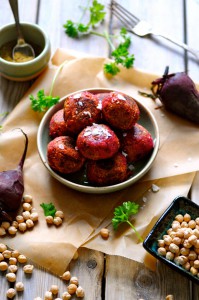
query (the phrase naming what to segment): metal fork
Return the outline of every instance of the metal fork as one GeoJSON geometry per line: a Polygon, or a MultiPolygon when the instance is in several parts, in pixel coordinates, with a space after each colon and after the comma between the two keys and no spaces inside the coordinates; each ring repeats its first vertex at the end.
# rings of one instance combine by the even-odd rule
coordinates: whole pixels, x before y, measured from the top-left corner
{"type": "Polygon", "coordinates": [[[141,37],[143,37],[149,35],[154,35],[159,36],[166,39],[174,44],[179,46],[193,54],[198,60],[199,62],[199,51],[197,51],[189,47],[187,44],[176,41],[169,37],[161,34],[162,33],[156,33],[148,22],[139,19],[131,13],[116,1],[112,0],[111,5],[111,7],[113,15],[117,17],[129,32],[131,32],[141,37]]]}

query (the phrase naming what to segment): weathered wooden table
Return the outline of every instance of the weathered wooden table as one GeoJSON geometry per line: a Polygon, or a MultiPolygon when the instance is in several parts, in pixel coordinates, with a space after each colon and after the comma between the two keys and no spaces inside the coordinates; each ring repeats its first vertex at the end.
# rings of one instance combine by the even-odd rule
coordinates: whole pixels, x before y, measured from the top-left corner
{"type": "MultiPolygon", "coordinates": [[[[125,299],[163,300],[169,294],[174,295],[174,300],[199,300],[199,287],[159,262],[155,273],[149,270],[141,264],[124,258],[108,256],[98,252],[80,248],[78,260],[71,263],[70,269],[79,277],[86,293],[85,299],[91,300],[104,299],[108,300],[125,299]]],[[[108,56],[109,50],[106,41],[96,36],[92,36],[84,40],[78,41],[68,38],[64,32],[63,27],[64,22],[71,18],[75,21],[79,20],[81,13],[79,6],[86,5],[87,1],[81,0],[66,1],[58,0],[37,0],[31,1],[19,0],[20,21],[37,23],[49,34],[52,46],[52,53],[59,47],[78,50],[95,55],[108,56]]],[[[180,41],[184,41],[194,48],[199,49],[199,35],[198,26],[199,0],[166,0],[141,0],[123,0],[119,2],[140,18],[149,21],[154,27],[180,41]]],[[[136,60],[134,66],[145,71],[162,75],[164,71],[165,64],[170,66],[170,72],[187,71],[194,81],[199,82],[198,68],[199,64],[192,55],[187,53],[180,48],[160,38],[153,37],[143,38],[132,36],[132,43],[131,50],[135,55],[136,60]]],[[[33,300],[36,295],[42,295],[53,284],[58,284],[61,289],[65,285],[57,278],[37,266],[31,280],[25,280],[26,290],[22,295],[16,295],[15,299],[33,300]]],[[[0,113],[13,111],[12,110],[33,82],[15,82],[0,78],[0,113]]],[[[13,17],[7,0],[0,0],[0,27],[13,21],[13,17]]],[[[121,25],[108,13],[104,27],[110,29],[110,25],[113,31],[121,25]]],[[[0,300],[6,299],[5,295],[8,285],[3,275],[0,273],[0,300]]],[[[199,190],[195,189],[190,195],[194,201],[199,202],[199,190]]],[[[100,1],[108,7],[109,1],[100,1]]],[[[18,274],[18,279],[23,276],[18,274]]]]}

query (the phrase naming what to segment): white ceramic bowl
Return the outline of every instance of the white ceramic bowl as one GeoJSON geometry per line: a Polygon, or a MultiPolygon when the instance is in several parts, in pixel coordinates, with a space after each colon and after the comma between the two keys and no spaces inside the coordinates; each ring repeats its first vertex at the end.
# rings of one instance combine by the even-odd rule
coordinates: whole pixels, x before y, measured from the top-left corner
{"type": "MultiPolygon", "coordinates": [[[[50,41],[47,35],[43,29],[39,26],[35,24],[29,23],[21,23],[23,33],[25,41],[33,46],[36,45],[38,53],[34,59],[29,61],[20,63],[16,62],[8,61],[0,57],[0,74],[4,77],[11,80],[18,81],[24,81],[32,79],[38,76],[46,67],[49,61],[51,54],[51,50],[50,41]]],[[[0,48],[8,42],[15,41],[17,44],[17,34],[15,24],[8,24],[0,28],[1,37],[0,40],[0,48]]]]}
{"type": "Polygon", "coordinates": [[[114,192],[125,188],[131,185],[136,182],[147,173],[147,172],[151,167],[154,160],[157,154],[159,145],[159,132],[156,120],[150,111],[140,102],[136,101],[139,107],[140,111],[140,118],[138,123],[145,127],[150,133],[154,141],[154,148],[150,156],[142,160],[137,163],[133,164],[135,168],[133,175],[124,182],[113,185],[101,187],[92,186],[84,181],[84,171],[74,173],[67,176],[63,177],[58,174],[49,166],[47,158],[47,146],[51,139],[49,136],[49,123],[54,113],[63,108],[64,102],[66,97],[70,95],[84,91],[88,91],[95,94],[100,93],[106,93],[117,90],[94,88],[92,89],[88,89],[77,91],[73,93],[67,95],[61,99],[58,104],[49,109],[45,114],[41,122],[38,130],[37,139],[38,152],[43,163],[52,176],[65,185],[71,188],[82,192],[99,194],[106,193],[114,192]]]}

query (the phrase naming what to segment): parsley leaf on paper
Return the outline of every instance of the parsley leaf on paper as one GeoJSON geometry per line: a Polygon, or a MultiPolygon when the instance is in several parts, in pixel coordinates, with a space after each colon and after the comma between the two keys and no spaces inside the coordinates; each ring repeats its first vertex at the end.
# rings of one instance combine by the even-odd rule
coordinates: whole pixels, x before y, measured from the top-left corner
{"type": "Polygon", "coordinates": [[[39,205],[43,208],[44,212],[45,217],[46,216],[50,216],[54,217],[56,212],[56,210],[55,206],[51,203],[47,204],[49,203],[43,203],[39,205]]]}
{"type": "Polygon", "coordinates": [[[130,36],[127,36],[127,32],[126,28],[121,28],[119,36],[114,36],[109,34],[105,30],[104,32],[94,31],[95,26],[99,25],[105,19],[106,13],[104,10],[104,6],[96,0],[92,0],[92,6],[84,8],[82,17],[79,22],[74,22],[71,20],[67,20],[63,27],[65,28],[65,32],[69,37],[74,38],[78,38],[85,34],[92,34],[106,39],[112,51],[111,56],[114,61],[104,65],[104,72],[107,74],[115,75],[120,72],[119,66],[121,65],[128,69],[132,67],[134,63],[134,55],[129,53],[128,49],[129,49],[131,42],[130,36]],[[90,15],[89,16],[89,20],[86,24],[82,23],[82,18],[83,20],[84,14],[89,10],[90,15]],[[113,46],[112,39],[118,39],[122,40],[117,47],[113,46]]]}
{"type": "Polygon", "coordinates": [[[45,95],[44,90],[39,90],[37,94],[37,98],[36,98],[32,95],[29,96],[29,97],[31,101],[31,108],[35,111],[44,112],[49,108],[54,105],[59,101],[60,97],[53,97],[50,95],[45,95]]]}
{"type": "Polygon", "coordinates": [[[112,219],[112,223],[114,230],[117,230],[119,225],[122,223],[128,223],[130,226],[135,232],[138,238],[142,243],[144,241],[137,231],[133,224],[129,220],[131,216],[137,214],[139,209],[139,205],[133,202],[129,201],[128,202],[124,202],[121,206],[116,207],[114,211],[114,216],[112,219]]]}

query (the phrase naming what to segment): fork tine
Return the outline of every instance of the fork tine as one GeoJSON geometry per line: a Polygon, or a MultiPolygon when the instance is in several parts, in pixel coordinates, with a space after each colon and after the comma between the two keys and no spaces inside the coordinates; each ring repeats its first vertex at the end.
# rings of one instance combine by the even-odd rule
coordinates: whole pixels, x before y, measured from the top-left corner
{"type": "Polygon", "coordinates": [[[113,14],[126,26],[130,28],[134,27],[140,20],[126,9],[117,2],[114,0],[112,0],[112,1],[111,5],[113,14]]]}

